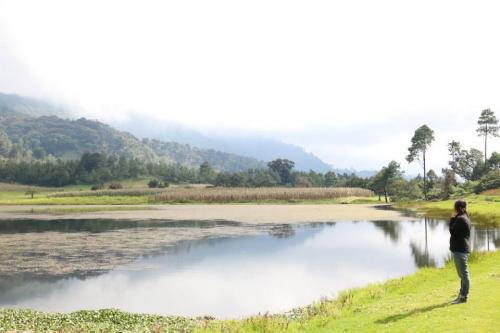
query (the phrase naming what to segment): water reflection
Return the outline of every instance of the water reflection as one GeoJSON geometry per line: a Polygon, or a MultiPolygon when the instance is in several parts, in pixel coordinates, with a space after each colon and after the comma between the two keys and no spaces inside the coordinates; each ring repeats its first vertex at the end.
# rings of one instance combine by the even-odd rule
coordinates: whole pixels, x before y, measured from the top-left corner
{"type": "MultiPolygon", "coordinates": [[[[413,225],[416,224],[420,226],[421,237],[417,236],[415,240],[411,240],[409,244],[414,261],[417,267],[434,267],[439,266],[437,259],[434,255],[429,252],[429,238],[434,238],[435,233],[444,233],[449,237],[447,233],[448,229],[448,224],[444,221],[426,217],[422,217],[420,221],[412,221],[406,222],[413,225]]],[[[471,246],[474,251],[489,251],[494,250],[500,247],[500,233],[499,228],[493,228],[490,226],[477,226],[473,225],[471,232],[471,246]]],[[[403,233],[408,231],[403,228],[404,224],[396,221],[373,221],[374,226],[393,242],[397,243],[403,233]]],[[[438,239],[440,245],[444,244],[442,239],[438,239]]],[[[415,232],[419,232],[417,229],[415,232]]]]}
{"type": "MultiPolygon", "coordinates": [[[[182,222],[168,228],[161,224],[117,229],[109,222],[107,231],[93,232],[76,232],[71,225],[68,233],[65,226],[58,234],[53,231],[54,226],[48,225],[39,232],[14,233],[15,228],[0,235],[0,246],[11,255],[4,260],[11,260],[11,268],[19,268],[23,274],[2,274],[0,285],[0,307],[27,307],[52,311],[72,311],[84,308],[120,308],[128,311],[180,315],[198,315],[211,314],[220,317],[236,317],[266,312],[278,312],[309,303],[323,296],[334,296],[338,291],[412,273],[420,266],[442,266],[449,256],[448,244],[449,236],[447,223],[430,219],[417,221],[397,222],[392,221],[325,223],[298,225],[285,224],[256,226],[225,224],[215,224],[210,227],[202,223],[196,227],[187,228],[182,222]],[[132,247],[143,247],[150,243],[169,237],[177,241],[155,247],[132,260],[111,266],[95,274],[82,276],[71,270],[66,275],[34,274],[41,267],[26,265],[26,259],[35,256],[42,265],[46,256],[56,255],[49,252],[34,253],[45,240],[59,237],[65,242],[89,242],[92,246],[68,248],[56,247],[59,257],[57,264],[60,269],[81,263],[83,269],[101,266],[100,261],[115,256],[132,247]],[[95,252],[110,238],[116,242],[96,257],[95,252]],[[149,236],[147,244],[135,241],[149,236]],[[82,264],[84,257],[94,258],[82,264]],[[131,238],[131,243],[123,244],[125,240],[131,238]],[[22,239],[24,243],[11,241],[22,239]]],[[[475,250],[498,249],[500,238],[499,229],[473,229],[471,244],[475,250]]],[[[8,270],[5,262],[0,268],[8,270]]]]}
{"type": "Polygon", "coordinates": [[[242,223],[232,221],[222,220],[185,220],[181,221],[173,220],[134,220],[126,219],[122,220],[114,219],[59,219],[45,220],[23,219],[17,219],[13,220],[0,220],[0,234],[17,233],[34,233],[54,231],[61,232],[86,232],[97,233],[115,230],[142,228],[177,228],[181,227],[188,228],[213,228],[219,226],[238,226],[242,223]]]}
{"type": "Polygon", "coordinates": [[[286,238],[291,237],[295,235],[295,231],[291,225],[287,224],[284,224],[280,225],[276,225],[271,227],[269,231],[269,234],[277,238],[286,238]]]}

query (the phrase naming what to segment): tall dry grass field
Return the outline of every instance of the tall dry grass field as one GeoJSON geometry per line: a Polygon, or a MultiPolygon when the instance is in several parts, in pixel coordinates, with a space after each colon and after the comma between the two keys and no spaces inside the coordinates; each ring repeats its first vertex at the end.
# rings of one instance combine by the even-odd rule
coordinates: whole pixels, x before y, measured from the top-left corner
{"type": "Polygon", "coordinates": [[[176,202],[189,201],[212,202],[231,202],[254,201],[279,200],[288,201],[313,200],[319,200],[334,199],[348,197],[368,197],[373,195],[372,191],[366,189],[356,188],[290,188],[268,187],[266,188],[211,188],[199,189],[185,188],[169,189],[151,196],[149,200],[157,202],[176,202]]]}
{"type": "Polygon", "coordinates": [[[57,192],[49,194],[48,197],[60,198],[63,197],[78,197],[111,196],[146,196],[151,195],[157,193],[162,193],[168,189],[162,188],[127,188],[125,189],[113,189],[115,190],[107,189],[102,190],[88,191],[84,190],[80,191],[57,192]]]}

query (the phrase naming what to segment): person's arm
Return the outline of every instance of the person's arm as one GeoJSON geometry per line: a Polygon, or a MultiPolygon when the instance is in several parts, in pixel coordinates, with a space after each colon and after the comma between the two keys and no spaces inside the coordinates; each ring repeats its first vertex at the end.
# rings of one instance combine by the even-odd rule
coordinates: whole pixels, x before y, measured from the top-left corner
{"type": "Polygon", "coordinates": [[[456,217],[453,213],[450,218],[449,227],[449,231],[452,235],[453,233],[453,227],[455,223],[456,217]]]}

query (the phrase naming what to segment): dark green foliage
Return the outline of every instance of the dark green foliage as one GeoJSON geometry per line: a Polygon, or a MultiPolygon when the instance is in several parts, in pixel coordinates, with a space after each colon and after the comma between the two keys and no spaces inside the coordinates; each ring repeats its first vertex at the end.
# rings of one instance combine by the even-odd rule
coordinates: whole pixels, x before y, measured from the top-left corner
{"type": "Polygon", "coordinates": [[[205,161],[200,165],[199,170],[199,174],[200,182],[203,183],[208,183],[212,184],[214,182],[216,175],[212,167],[209,162],[205,161]]]}
{"type": "Polygon", "coordinates": [[[500,170],[493,170],[484,175],[480,180],[475,190],[478,193],[490,189],[495,189],[500,188],[500,170]]]}
{"type": "Polygon", "coordinates": [[[453,141],[448,144],[448,149],[451,159],[449,162],[450,168],[458,175],[467,180],[476,180],[480,178],[485,171],[485,167],[484,163],[482,159],[482,154],[479,150],[472,148],[468,151],[462,148],[460,143],[456,141],[453,141]]]}
{"type": "Polygon", "coordinates": [[[442,169],[443,178],[441,184],[441,194],[443,199],[448,199],[450,198],[457,183],[454,171],[449,169],[442,169]]]}
{"type": "Polygon", "coordinates": [[[500,169],[500,153],[497,152],[493,152],[489,160],[488,161],[488,167],[492,170],[496,170],[500,169]]]}
{"type": "Polygon", "coordinates": [[[157,179],[153,179],[148,182],[148,187],[151,188],[158,188],[158,184],[161,182],[157,179]]]}
{"type": "Polygon", "coordinates": [[[280,179],[280,183],[283,185],[289,184],[292,182],[291,173],[292,169],[293,169],[295,164],[294,162],[287,159],[277,159],[268,163],[268,167],[279,175],[280,179]]]}
{"type": "Polygon", "coordinates": [[[428,192],[433,190],[437,183],[439,178],[435,171],[431,169],[427,173],[427,187],[426,191],[428,192]]]}
{"type": "Polygon", "coordinates": [[[108,187],[109,189],[114,190],[119,189],[123,189],[123,185],[120,183],[112,182],[114,183],[111,183],[108,187]]]}
{"type": "Polygon", "coordinates": [[[414,179],[408,180],[403,179],[405,178],[399,177],[392,183],[389,192],[392,201],[410,200],[414,200],[418,199],[422,197],[423,191],[422,193],[423,183],[422,178],[415,177],[414,179]]]}
{"type": "Polygon", "coordinates": [[[92,185],[91,187],[91,191],[103,190],[102,189],[104,188],[103,184],[100,184],[96,185],[92,185]]]}
{"type": "Polygon", "coordinates": [[[327,187],[332,187],[336,185],[337,181],[337,177],[336,173],[330,171],[325,174],[324,181],[324,185],[327,187]]]}
{"type": "Polygon", "coordinates": [[[169,186],[169,184],[167,183],[165,183],[157,179],[153,179],[148,182],[148,187],[151,188],[164,188],[169,186]]]}
{"type": "Polygon", "coordinates": [[[402,179],[402,172],[400,169],[400,165],[395,161],[391,161],[388,165],[383,167],[371,180],[369,184],[369,188],[373,190],[379,197],[384,194],[385,202],[388,202],[388,198],[390,195],[394,195],[393,187],[396,181],[402,179]]]}

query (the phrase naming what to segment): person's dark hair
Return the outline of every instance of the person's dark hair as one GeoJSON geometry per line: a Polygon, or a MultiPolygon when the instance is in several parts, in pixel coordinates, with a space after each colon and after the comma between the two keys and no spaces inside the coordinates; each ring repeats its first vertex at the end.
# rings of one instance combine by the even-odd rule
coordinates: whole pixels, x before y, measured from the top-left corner
{"type": "Polygon", "coordinates": [[[467,209],[467,204],[465,200],[460,199],[456,201],[455,202],[454,207],[456,212],[460,215],[464,214],[468,216],[467,209]]]}

